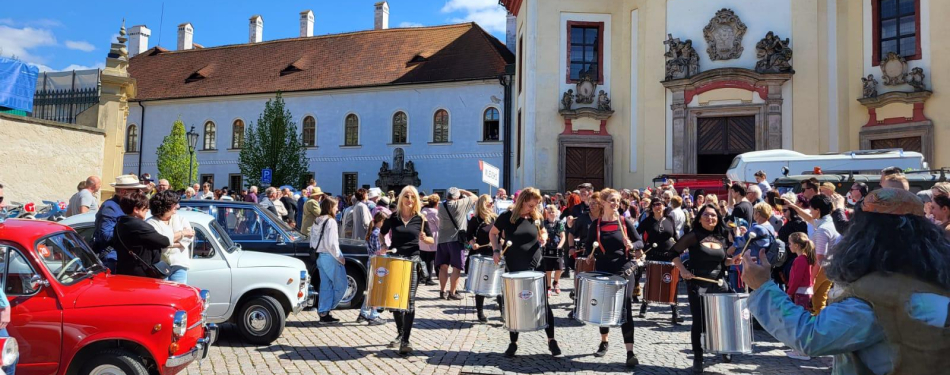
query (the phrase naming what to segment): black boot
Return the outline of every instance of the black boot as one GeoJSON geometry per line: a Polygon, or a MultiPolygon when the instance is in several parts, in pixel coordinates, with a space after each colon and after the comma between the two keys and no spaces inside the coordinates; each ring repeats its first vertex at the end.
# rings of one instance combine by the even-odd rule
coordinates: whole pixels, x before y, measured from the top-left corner
{"type": "Polygon", "coordinates": [[[646,303],[642,303],[640,307],[638,318],[644,318],[646,314],[647,309],[647,305],[646,303]]]}
{"type": "Polygon", "coordinates": [[[693,361],[692,372],[694,374],[701,374],[704,372],[703,367],[703,360],[702,353],[695,353],[693,361]]]}
{"type": "Polygon", "coordinates": [[[507,349],[504,353],[505,357],[511,358],[515,357],[515,354],[517,350],[517,344],[515,343],[510,343],[507,349]]]}
{"type": "Polygon", "coordinates": [[[487,318],[482,310],[478,310],[477,313],[477,320],[482,323],[487,323],[487,318]]]}
{"type": "Polygon", "coordinates": [[[599,345],[598,349],[594,354],[595,357],[603,357],[607,354],[608,348],[608,342],[602,341],[599,345]]]}
{"type": "Polygon", "coordinates": [[[556,340],[549,340],[548,342],[549,346],[549,350],[551,351],[552,356],[557,357],[561,355],[562,354],[561,350],[558,345],[556,340]]]}
{"type": "Polygon", "coordinates": [[[678,310],[675,305],[674,305],[672,309],[672,318],[671,320],[673,325],[678,325],[678,324],[683,322],[683,319],[679,316],[678,311],[678,310]]]}
{"type": "Polygon", "coordinates": [[[633,351],[628,351],[627,354],[627,358],[625,364],[627,368],[632,368],[638,365],[639,363],[638,359],[634,353],[633,351]]]}

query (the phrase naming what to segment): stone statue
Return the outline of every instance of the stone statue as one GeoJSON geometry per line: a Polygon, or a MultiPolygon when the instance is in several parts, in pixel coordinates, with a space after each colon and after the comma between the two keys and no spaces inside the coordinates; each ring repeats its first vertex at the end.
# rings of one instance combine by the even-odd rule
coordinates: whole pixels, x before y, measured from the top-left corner
{"type": "Polygon", "coordinates": [[[792,50],[788,47],[789,39],[787,38],[783,40],[770,30],[765,37],[756,44],[757,57],[758,59],[755,70],[759,73],[787,73],[792,72],[792,66],[790,62],[792,57],[792,50]]]}
{"type": "Polygon", "coordinates": [[[610,100],[604,90],[600,90],[598,96],[598,109],[602,111],[612,111],[611,104],[610,100]]]}
{"type": "Polygon", "coordinates": [[[404,152],[402,148],[394,148],[393,165],[393,171],[397,173],[402,173],[404,166],[404,152]]]}
{"type": "Polygon", "coordinates": [[[390,167],[389,168],[389,163],[383,160],[382,165],[379,171],[380,173],[387,172],[389,171],[390,167]]]}
{"type": "Polygon", "coordinates": [[[668,34],[668,39],[663,43],[669,46],[668,50],[664,55],[666,58],[666,80],[680,79],[687,78],[699,73],[699,57],[692,45],[692,41],[688,39],[684,42],[677,38],[673,38],[671,34],[668,34]]]}
{"type": "Polygon", "coordinates": [[[711,60],[726,60],[739,58],[744,50],[741,44],[742,38],[746,31],[747,27],[731,9],[723,8],[716,13],[707,26],[703,29],[704,37],[708,45],[707,52],[711,60]]]}
{"type": "Polygon", "coordinates": [[[907,75],[906,81],[909,85],[913,87],[915,92],[923,91],[926,89],[924,81],[925,75],[922,68],[918,67],[914,67],[907,75]]]}
{"type": "Polygon", "coordinates": [[[561,104],[564,110],[571,110],[572,105],[574,100],[573,89],[570,89],[562,95],[561,104]]]}
{"type": "Polygon", "coordinates": [[[878,82],[873,76],[874,75],[870,74],[865,78],[861,78],[862,82],[863,90],[863,98],[869,98],[876,97],[878,94],[876,86],[877,86],[878,82]]]}
{"type": "Polygon", "coordinates": [[[405,170],[407,173],[411,173],[415,172],[414,163],[413,161],[408,161],[406,164],[406,166],[405,170]]]}

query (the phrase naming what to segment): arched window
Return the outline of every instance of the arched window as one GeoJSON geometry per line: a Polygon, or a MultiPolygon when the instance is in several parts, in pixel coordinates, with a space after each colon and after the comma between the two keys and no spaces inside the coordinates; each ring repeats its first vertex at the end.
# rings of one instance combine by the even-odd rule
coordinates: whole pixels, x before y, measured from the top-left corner
{"type": "Polygon", "coordinates": [[[499,111],[495,108],[489,108],[484,112],[483,121],[483,141],[496,141],[500,140],[499,123],[499,111]]]}
{"type": "Polygon", "coordinates": [[[444,143],[448,142],[449,138],[449,116],[446,110],[441,109],[436,111],[434,116],[433,137],[433,143],[444,143]]]}
{"type": "Polygon", "coordinates": [[[303,145],[306,147],[314,147],[316,139],[315,133],[316,123],[315,118],[311,116],[308,116],[303,119],[302,138],[303,145]]]}
{"type": "Polygon", "coordinates": [[[243,148],[245,132],[245,125],[242,119],[238,119],[234,121],[232,128],[232,149],[239,149],[243,148]]]}
{"type": "Polygon", "coordinates": [[[392,121],[392,144],[402,144],[407,143],[407,117],[406,113],[400,111],[394,114],[392,121]]]}
{"type": "Polygon", "coordinates": [[[355,146],[359,145],[359,121],[358,117],[354,114],[349,114],[345,120],[345,146],[355,146]]]}
{"type": "Polygon", "coordinates": [[[128,126],[127,131],[126,152],[131,153],[138,152],[138,137],[137,126],[133,124],[128,126]]]}
{"type": "Polygon", "coordinates": [[[205,123],[204,132],[204,150],[214,150],[216,147],[216,127],[214,123],[210,121],[205,123]]]}

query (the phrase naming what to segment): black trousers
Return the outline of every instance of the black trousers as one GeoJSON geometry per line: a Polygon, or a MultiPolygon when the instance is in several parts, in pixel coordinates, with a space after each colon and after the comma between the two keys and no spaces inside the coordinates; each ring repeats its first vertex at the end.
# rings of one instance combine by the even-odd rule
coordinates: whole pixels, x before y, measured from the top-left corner
{"type": "MultiPolygon", "coordinates": [[[[485,296],[477,295],[475,297],[476,308],[478,312],[482,312],[484,307],[484,302],[486,298],[485,296]]],[[[496,296],[496,302],[499,306],[499,310],[502,311],[504,310],[504,300],[503,296],[496,296]]]]}
{"type": "MultiPolygon", "coordinates": [[[[621,326],[621,330],[625,344],[634,344],[634,323],[632,313],[632,296],[626,295],[623,301],[623,305],[625,322],[621,326]]],[[[600,333],[603,335],[608,334],[610,329],[609,327],[600,327],[600,333]]]]}
{"type": "Polygon", "coordinates": [[[419,261],[418,257],[414,257],[418,268],[411,279],[410,286],[410,292],[408,310],[404,311],[394,311],[393,313],[398,335],[402,343],[409,343],[410,337],[415,315],[415,308],[414,306],[416,293],[418,288],[419,280],[418,274],[421,269],[421,264],[419,261]]]}
{"type": "Polygon", "coordinates": [[[433,276],[434,274],[437,279],[437,273],[434,273],[434,268],[435,252],[424,251],[420,251],[420,258],[423,263],[425,280],[428,281],[432,280],[433,276]]]}
{"type": "Polygon", "coordinates": [[[687,293],[690,310],[692,315],[691,336],[691,343],[695,358],[701,359],[703,354],[701,336],[704,331],[704,317],[701,294],[726,293],[730,293],[728,286],[720,287],[718,285],[700,281],[687,281],[687,293]]]}

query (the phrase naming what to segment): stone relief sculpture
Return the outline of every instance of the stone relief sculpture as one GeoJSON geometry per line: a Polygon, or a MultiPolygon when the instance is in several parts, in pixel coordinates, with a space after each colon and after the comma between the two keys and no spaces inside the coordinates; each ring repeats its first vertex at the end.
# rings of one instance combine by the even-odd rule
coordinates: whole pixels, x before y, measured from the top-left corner
{"type": "Polygon", "coordinates": [[[909,85],[913,87],[915,92],[925,91],[926,90],[924,82],[925,75],[922,68],[918,67],[914,67],[908,75],[907,73],[906,81],[909,85]]]}
{"type": "Polygon", "coordinates": [[[611,104],[610,100],[604,90],[600,90],[598,96],[598,110],[605,111],[612,111],[611,104]]]}
{"type": "Polygon", "coordinates": [[[688,39],[684,42],[677,38],[673,38],[671,34],[668,34],[668,39],[663,43],[669,46],[667,51],[664,55],[666,58],[666,80],[680,79],[687,78],[699,73],[699,57],[692,45],[692,41],[688,39]]]}
{"type": "Polygon", "coordinates": [[[888,52],[885,58],[880,63],[880,67],[882,74],[882,83],[887,86],[899,85],[906,83],[907,62],[904,57],[893,52],[888,52]]]}
{"type": "Polygon", "coordinates": [[[876,97],[878,94],[876,86],[878,82],[871,73],[865,78],[861,77],[863,89],[863,97],[866,98],[876,97]]]}
{"type": "Polygon", "coordinates": [[[715,16],[710,20],[708,25],[704,27],[703,34],[708,46],[706,50],[711,60],[726,60],[740,58],[744,48],[740,45],[747,28],[747,27],[731,9],[723,8],[717,12],[715,16]]]}
{"type": "Polygon", "coordinates": [[[565,110],[571,110],[571,108],[573,104],[574,97],[573,93],[573,89],[570,89],[562,95],[561,101],[561,105],[564,111],[565,110]]]}
{"type": "Polygon", "coordinates": [[[756,44],[757,60],[755,71],[759,73],[788,73],[793,72],[791,63],[792,55],[792,50],[788,47],[790,40],[787,38],[783,40],[770,30],[765,37],[756,44]]]}
{"type": "Polygon", "coordinates": [[[421,185],[421,181],[418,177],[418,173],[415,168],[413,161],[406,162],[403,148],[396,148],[393,153],[393,164],[391,169],[389,163],[383,161],[376,181],[376,185],[385,191],[388,190],[400,189],[404,186],[409,185],[417,186],[421,185]]]}
{"type": "Polygon", "coordinates": [[[574,97],[574,101],[578,104],[593,104],[596,93],[597,83],[595,78],[591,76],[589,72],[583,72],[580,76],[580,78],[576,84],[574,97]]]}

